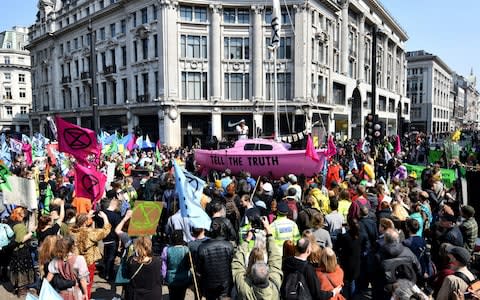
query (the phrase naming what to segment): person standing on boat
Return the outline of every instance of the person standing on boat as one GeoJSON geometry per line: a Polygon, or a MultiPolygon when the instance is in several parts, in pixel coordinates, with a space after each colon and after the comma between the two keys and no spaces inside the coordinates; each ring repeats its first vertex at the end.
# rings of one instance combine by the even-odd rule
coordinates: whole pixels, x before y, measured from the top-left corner
{"type": "Polygon", "coordinates": [[[249,128],[245,123],[245,121],[243,118],[236,127],[236,131],[238,135],[238,139],[246,139],[248,138],[248,134],[249,128]]]}

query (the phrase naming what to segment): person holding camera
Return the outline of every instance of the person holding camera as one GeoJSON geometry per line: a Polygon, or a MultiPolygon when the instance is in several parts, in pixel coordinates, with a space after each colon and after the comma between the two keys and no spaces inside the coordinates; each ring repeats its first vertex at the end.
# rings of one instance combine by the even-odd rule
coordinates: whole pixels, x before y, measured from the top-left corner
{"type": "Polygon", "coordinates": [[[261,220],[267,239],[266,246],[268,261],[265,263],[263,256],[259,259],[255,259],[254,255],[255,251],[249,252],[248,247],[249,242],[254,239],[254,233],[249,231],[245,239],[246,243],[243,243],[238,249],[234,256],[232,263],[232,272],[234,282],[239,299],[280,299],[279,288],[282,283],[282,257],[273,237],[271,228],[266,217],[262,217],[261,220]],[[248,267],[244,264],[247,260],[248,255],[248,267]]]}

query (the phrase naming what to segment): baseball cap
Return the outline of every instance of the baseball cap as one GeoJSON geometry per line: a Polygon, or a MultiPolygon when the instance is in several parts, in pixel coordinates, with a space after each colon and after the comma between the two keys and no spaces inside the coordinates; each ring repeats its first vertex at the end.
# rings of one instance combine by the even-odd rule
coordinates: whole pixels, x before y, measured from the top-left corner
{"type": "Polygon", "coordinates": [[[455,246],[451,245],[447,245],[445,249],[447,253],[451,254],[455,259],[463,265],[466,266],[469,262],[471,258],[469,251],[462,247],[455,246]]]}

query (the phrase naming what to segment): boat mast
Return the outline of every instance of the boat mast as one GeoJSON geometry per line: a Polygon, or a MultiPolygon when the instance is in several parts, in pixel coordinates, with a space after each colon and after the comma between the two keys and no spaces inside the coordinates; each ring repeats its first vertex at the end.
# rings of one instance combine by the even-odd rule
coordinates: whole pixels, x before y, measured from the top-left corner
{"type": "Polygon", "coordinates": [[[274,71],[273,86],[273,96],[274,104],[273,102],[274,110],[274,128],[275,140],[278,141],[280,140],[280,136],[278,114],[278,98],[277,75],[277,50],[280,45],[280,39],[281,15],[281,10],[279,0],[273,0],[272,3],[272,21],[271,19],[272,37],[271,44],[269,48],[273,56],[274,71]]]}

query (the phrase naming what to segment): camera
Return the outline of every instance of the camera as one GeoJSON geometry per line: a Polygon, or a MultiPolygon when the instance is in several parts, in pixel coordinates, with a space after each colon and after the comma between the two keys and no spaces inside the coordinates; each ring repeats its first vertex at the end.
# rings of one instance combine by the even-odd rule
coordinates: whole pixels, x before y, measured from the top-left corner
{"type": "Polygon", "coordinates": [[[252,220],[251,221],[251,225],[253,229],[259,229],[263,230],[264,228],[261,216],[254,216],[252,220]]]}

